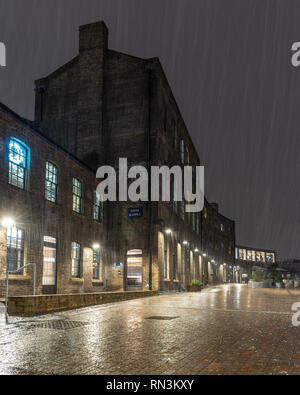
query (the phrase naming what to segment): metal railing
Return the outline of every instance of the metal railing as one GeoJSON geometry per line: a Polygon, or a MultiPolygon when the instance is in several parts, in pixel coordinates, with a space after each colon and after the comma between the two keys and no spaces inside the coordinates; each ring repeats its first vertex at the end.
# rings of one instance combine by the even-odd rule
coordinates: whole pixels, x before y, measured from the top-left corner
{"type": "Polygon", "coordinates": [[[32,266],[34,267],[33,286],[33,294],[35,297],[36,293],[36,264],[32,263],[30,263],[28,264],[23,266],[17,270],[15,271],[10,271],[8,270],[8,266],[7,264],[6,273],[6,284],[5,303],[5,319],[7,325],[9,323],[8,318],[8,296],[9,274],[15,274],[28,267],[32,266]]]}

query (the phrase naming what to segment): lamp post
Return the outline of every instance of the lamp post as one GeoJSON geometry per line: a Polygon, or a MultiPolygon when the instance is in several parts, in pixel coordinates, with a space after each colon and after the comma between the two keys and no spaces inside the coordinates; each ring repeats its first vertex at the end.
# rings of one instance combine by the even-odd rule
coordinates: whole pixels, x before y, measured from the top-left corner
{"type": "MultiPolygon", "coordinates": [[[[8,324],[8,274],[9,270],[8,265],[8,259],[6,259],[6,283],[5,302],[5,314],[6,324],[8,324]]],[[[7,217],[2,219],[1,224],[5,229],[6,227],[6,233],[7,231],[15,226],[15,221],[13,218],[7,217]]]]}

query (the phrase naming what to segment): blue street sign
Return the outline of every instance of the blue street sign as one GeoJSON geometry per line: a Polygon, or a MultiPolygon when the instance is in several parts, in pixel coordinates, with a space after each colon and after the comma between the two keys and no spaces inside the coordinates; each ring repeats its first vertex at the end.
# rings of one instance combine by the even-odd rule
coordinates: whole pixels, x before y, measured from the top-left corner
{"type": "Polygon", "coordinates": [[[128,211],[128,218],[138,218],[143,217],[143,208],[141,207],[137,208],[129,208],[128,211]]]}

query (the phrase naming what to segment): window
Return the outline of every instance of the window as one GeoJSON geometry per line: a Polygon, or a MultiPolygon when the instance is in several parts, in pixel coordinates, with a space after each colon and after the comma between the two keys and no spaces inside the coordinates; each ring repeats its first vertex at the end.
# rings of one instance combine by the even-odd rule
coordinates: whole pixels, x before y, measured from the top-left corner
{"type": "Polygon", "coordinates": [[[184,155],[185,157],[184,152],[184,141],[185,140],[181,139],[180,144],[180,153],[181,163],[184,164],[184,155]]]}
{"type": "Polygon", "coordinates": [[[78,180],[75,178],[73,178],[73,211],[80,214],[82,213],[82,183],[78,180]]]}
{"type": "Polygon", "coordinates": [[[186,149],[186,164],[189,165],[190,161],[190,159],[189,150],[187,146],[186,149]]]}
{"type": "Polygon", "coordinates": [[[97,222],[102,222],[102,202],[100,201],[100,197],[96,190],[95,192],[94,190],[94,220],[99,221],[97,222]]]}
{"type": "Polygon", "coordinates": [[[51,202],[56,203],[57,203],[58,193],[58,170],[56,166],[49,162],[46,162],[46,167],[45,188],[45,199],[51,202]]]}
{"type": "Polygon", "coordinates": [[[42,284],[45,286],[55,286],[56,284],[56,239],[48,236],[44,236],[43,253],[43,273],[42,284]]]}
{"type": "Polygon", "coordinates": [[[168,279],[169,274],[168,267],[168,239],[167,234],[164,234],[164,278],[167,279],[168,279]]]}
{"type": "Polygon", "coordinates": [[[223,224],[221,224],[220,228],[223,233],[225,230],[225,228],[223,224]]]}
{"type": "Polygon", "coordinates": [[[100,280],[100,262],[101,258],[100,249],[98,248],[93,250],[93,279],[96,280],[100,280]]]}
{"type": "Polygon", "coordinates": [[[80,278],[81,276],[81,245],[75,242],[72,242],[72,277],[75,278],[80,278]]]}
{"type": "Polygon", "coordinates": [[[10,139],[9,146],[9,183],[21,189],[26,190],[26,185],[27,173],[29,161],[29,150],[20,142],[14,139],[10,139]]]}
{"type": "MultiPolygon", "coordinates": [[[[7,229],[7,260],[8,272],[15,272],[24,266],[24,231],[15,227],[7,229]]],[[[25,274],[23,269],[13,274],[21,275],[25,274]]]]}

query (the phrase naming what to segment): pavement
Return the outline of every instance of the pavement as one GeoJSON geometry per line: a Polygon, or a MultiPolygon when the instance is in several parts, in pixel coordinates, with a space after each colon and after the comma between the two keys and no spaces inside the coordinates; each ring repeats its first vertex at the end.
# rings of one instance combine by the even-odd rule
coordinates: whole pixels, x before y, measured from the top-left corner
{"type": "Polygon", "coordinates": [[[293,311],[291,310],[293,303],[300,302],[300,291],[272,289],[250,289],[247,285],[228,284],[205,289],[200,293],[186,293],[172,294],[80,309],[32,318],[20,318],[10,317],[10,324],[5,326],[4,309],[0,307],[0,374],[96,374],[123,375],[154,374],[164,375],[245,374],[249,375],[262,374],[300,374],[300,327],[293,326],[292,321],[293,311]]]}

